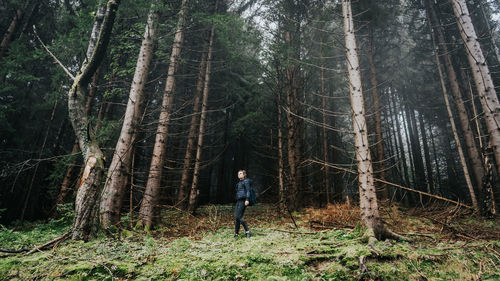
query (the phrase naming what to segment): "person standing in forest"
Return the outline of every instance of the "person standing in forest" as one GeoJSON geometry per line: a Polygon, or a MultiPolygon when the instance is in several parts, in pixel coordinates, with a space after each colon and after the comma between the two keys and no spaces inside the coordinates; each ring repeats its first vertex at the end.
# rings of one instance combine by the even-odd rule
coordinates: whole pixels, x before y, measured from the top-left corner
{"type": "Polygon", "coordinates": [[[240,227],[240,223],[242,224],[245,230],[246,236],[248,239],[251,235],[249,229],[246,222],[243,218],[243,215],[246,208],[250,203],[250,198],[251,180],[247,176],[245,170],[238,170],[238,177],[239,181],[236,185],[236,193],[235,200],[236,198],[235,215],[235,231],[234,235],[235,239],[238,236],[240,227]]]}

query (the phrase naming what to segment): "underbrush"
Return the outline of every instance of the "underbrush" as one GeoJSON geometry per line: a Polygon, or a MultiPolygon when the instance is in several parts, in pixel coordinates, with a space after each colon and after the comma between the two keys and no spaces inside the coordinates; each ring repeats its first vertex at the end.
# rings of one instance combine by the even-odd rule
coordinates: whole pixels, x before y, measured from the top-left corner
{"type": "MultiPolygon", "coordinates": [[[[384,220],[395,229],[411,236],[415,242],[380,241],[370,248],[363,237],[363,230],[359,227],[352,228],[355,220],[334,224],[338,217],[350,218],[356,207],[340,206],[321,209],[310,209],[292,214],[297,228],[289,216],[279,217],[270,205],[259,205],[248,209],[245,217],[251,228],[253,236],[248,239],[243,237],[233,238],[232,206],[204,206],[195,217],[173,210],[167,210],[163,215],[163,225],[148,233],[128,228],[115,237],[106,237],[102,235],[87,243],[71,241],[62,242],[50,250],[37,252],[27,256],[20,254],[4,255],[0,260],[0,280],[335,280],[478,280],[498,280],[500,276],[500,243],[497,236],[490,239],[471,239],[449,234],[454,230],[471,225],[478,229],[498,231],[498,222],[484,221],[468,217],[456,217],[447,228],[424,217],[406,216],[401,210],[391,207],[384,210],[384,220]]],[[[0,248],[21,248],[43,243],[67,231],[71,223],[61,220],[38,225],[19,231],[3,228],[0,232],[0,248]]]]}

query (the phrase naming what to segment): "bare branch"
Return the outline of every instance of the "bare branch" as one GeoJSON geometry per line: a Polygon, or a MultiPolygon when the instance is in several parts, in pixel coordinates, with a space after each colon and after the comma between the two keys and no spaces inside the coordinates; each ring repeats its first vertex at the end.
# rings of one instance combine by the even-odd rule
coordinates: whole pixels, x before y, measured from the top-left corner
{"type": "Polygon", "coordinates": [[[41,44],[44,48],[54,60],[64,71],[73,81],[75,78],[73,75],[62,63],[47,47],[43,42],[39,36],[36,30],[36,26],[34,24],[33,26],[33,30],[36,37],[41,44]]]}

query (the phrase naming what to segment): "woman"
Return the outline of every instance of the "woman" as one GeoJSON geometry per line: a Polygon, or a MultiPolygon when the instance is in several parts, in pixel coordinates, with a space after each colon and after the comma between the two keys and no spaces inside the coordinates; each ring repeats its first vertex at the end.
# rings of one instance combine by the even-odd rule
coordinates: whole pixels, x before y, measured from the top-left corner
{"type": "Polygon", "coordinates": [[[241,169],[238,173],[238,177],[239,181],[236,185],[236,193],[235,222],[235,231],[234,235],[235,239],[238,236],[240,227],[240,223],[242,224],[245,230],[246,236],[248,239],[251,235],[247,224],[243,218],[244,211],[249,204],[250,196],[250,186],[251,180],[246,177],[246,171],[241,169]]]}

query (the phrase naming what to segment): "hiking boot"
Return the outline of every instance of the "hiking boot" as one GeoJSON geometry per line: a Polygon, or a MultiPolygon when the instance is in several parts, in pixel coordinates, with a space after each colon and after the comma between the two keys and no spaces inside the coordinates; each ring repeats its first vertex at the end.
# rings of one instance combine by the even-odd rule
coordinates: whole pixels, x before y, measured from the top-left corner
{"type": "Polygon", "coordinates": [[[251,233],[249,232],[250,231],[246,232],[246,237],[249,238],[251,237],[251,233]]]}

